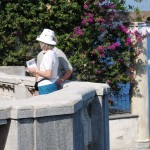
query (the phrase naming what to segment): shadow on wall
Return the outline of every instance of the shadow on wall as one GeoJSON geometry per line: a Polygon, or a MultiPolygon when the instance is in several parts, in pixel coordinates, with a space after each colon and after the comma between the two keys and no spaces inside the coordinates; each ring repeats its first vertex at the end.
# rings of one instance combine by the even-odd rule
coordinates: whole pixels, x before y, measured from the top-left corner
{"type": "Polygon", "coordinates": [[[134,65],[135,72],[135,76],[136,78],[135,82],[131,84],[130,92],[131,98],[132,96],[142,98],[143,96],[141,93],[140,88],[139,90],[139,86],[142,81],[142,76],[146,74],[147,70],[147,58],[146,60],[147,55],[147,51],[143,45],[143,43],[140,43],[139,47],[140,47],[142,51],[138,58],[137,59],[134,65]]]}
{"type": "Polygon", "coordinates": [[[1,125],[0,126],[0,150],[4,150],[6,145],[6,141],[7,139],[10,126],[10,120],[8,120],[7,124],[1,125]]]}

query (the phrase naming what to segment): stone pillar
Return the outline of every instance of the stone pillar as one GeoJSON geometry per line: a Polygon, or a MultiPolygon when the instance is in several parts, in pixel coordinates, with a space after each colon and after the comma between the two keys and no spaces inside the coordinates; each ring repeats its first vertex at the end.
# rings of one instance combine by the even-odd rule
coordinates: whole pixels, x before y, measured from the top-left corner
{"type": "Polygon", "coordinates": [[[25,85],[24,83],[19,83],[15,85],[15,100],[17,100],[29,98],[33,95],[32,94],[29,90],[25,85]]]}
{"type": "Polygon", "coordinates": [[[109,124],[108,119],[109,121],[108,106],[108,95],[103,96],[97,95],[99,96],[96,96],[92,103],[92,114],[91,118],[92,122],[91,121],[92,133],[92,138],[91,149],[88,150],[99,150],[99,148],[101,148],[100,150],[108,150],[110,149],[109,140],[109,124]]]}
{"type": "MultiPolygon", "coordinates": [[[[150,138],[149,127],[149,93],[148,88],[149,90],[148,81],[148,69],[147,50],[147,38],[145,38],[141,44],[140,47],[142,49],[142,53],[141,53],[136,61],[135,68],[135,79],[137,84],[136,85],[133,90],[133,92],[131,102],[131,110],[132,114],[134,114],[139,115],[139,119],[138,124],[139,122],[139,128],[137,144],[137,148],[149,148],[150,141],[149,136],[150,138]]],[[[136,30],[138,26],[139,31],[144,32],[145,32],[145,27],[146,29],[145,23],[140,23],[140,27],[139,24],[139,23],[136,24],[135,25],[134,23],[136,30]]]]}

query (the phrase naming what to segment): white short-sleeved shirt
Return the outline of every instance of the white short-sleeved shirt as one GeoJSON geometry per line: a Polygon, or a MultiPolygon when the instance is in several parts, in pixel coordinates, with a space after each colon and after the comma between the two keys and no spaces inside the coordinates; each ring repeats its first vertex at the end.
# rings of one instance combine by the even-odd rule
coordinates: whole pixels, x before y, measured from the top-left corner
{"type": "MultiPolygon", "coordinates": [[[[39,82],[38,86],[41,86],[51,84],[55,82],[57,80],[58,76],[58,69],[59,63],[58,58],[56,54],[53,50],[48,50],[44,55],[40,65],[40,70],[42,71],[51,70],[52,72],[52,76],[50,80],[44,80],[40,82],[39,82]]],[[[39,76],[39,80],[43,79],[43,77],[39,76]]]]}
{"type": "MultiPolygon", "coordinates": [[[[66,71],[69,70],[73,70],[72,66],[64,53],[64,52],[56,47],[54,47],[53,51],[54,49],[54,51],[57,55],[59,62],[58,73],[58,77],[61,78],[66,71]]],[[[45,51],[41,51],[38,55],[37,58],[37,62],[38,68],[40,65],[42,60],[44,55],[45,55],[45,51]]]]}

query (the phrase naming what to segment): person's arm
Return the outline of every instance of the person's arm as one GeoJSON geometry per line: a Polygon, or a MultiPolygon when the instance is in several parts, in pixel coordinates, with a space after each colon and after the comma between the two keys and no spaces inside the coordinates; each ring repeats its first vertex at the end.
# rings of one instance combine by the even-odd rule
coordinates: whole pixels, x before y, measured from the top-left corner
{"type": "Polygon", "coordinates": [[[57,80],[57,84],[60,84],[66,80],[72,75],[73,71],[71,70],[67,70],[62,77],[63,78],[61,78],[57,80]]]}
{"type": "Polygon", "coordinates": [[[35,81],[37,81],[39,75],[40,76],[41,76],[45,78],[50,79],[52,75],[52,71],[50,70],[41,71],[38,69],[33,69],[35,68],[32,69],[28,69],[28,70],[31,74],[35,74],[35,81]]]}
{"type": "Polygon", "coordinates": [[[39,70],[35,70],[36,76],[38,75],[48,79],[51,79],[52,75],[52,71],[50,70],[41,71],[39,70]]]}
{"type": "Polygon", "coordinates": [[[60,84],[66,80],[69,79],[70,76],[72,75],[73,71],[72,65],[70,63],[67,57],[63,51],[57,48],[55,48],[55,51],[59,60],[59,66],[58,73],[59,79],[57,81],[58,84],[60,84]]]}
{"type": "Polygon", "coordinates": [[[35,82],[39,81],[38,80],[38,74],[36,74],[35,77],[35,82]]]}
{"type": "Polygon", "coordinates": [[[35,82],[34,86],[35,90],[33,94],[33,96],[37,96],[38,94],[38,74],[35,74],[35,82]]]}

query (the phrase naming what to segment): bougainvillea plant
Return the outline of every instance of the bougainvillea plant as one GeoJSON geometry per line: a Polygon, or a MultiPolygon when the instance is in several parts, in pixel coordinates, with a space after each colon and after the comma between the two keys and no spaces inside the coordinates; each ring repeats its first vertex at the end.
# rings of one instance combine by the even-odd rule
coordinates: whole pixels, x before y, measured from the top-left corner
{"type": "Polygon", "coordinates": [[[97,1],[93,2],[89,0],[84,3],[84,13],[82,17],[82,21],[80,25],[75,28],[72,37],[73,47],[74,51],[73,55],[70,60],[74,68],[74,78],[78,80],[90,81],[103,83],[107,83],[111,86],[112,90],[118,90],[118,83],[134,82],[134,63],[136,59],[141,52],[141,50],[135,47],[142,41],[142,37],[138,31],[132,31],[128,28],[121,22],[115,22],[115,14],[124,7],[119,7],[119,5],[115,5],[115,3],[106,3],[105,0],[97,1]]]}

